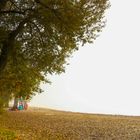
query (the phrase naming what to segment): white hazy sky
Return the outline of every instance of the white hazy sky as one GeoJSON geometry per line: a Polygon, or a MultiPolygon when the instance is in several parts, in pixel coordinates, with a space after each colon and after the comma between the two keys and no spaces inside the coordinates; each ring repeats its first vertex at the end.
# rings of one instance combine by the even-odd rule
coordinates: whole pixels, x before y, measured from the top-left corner
{"type": "Polygon", "coordinates": [[[100,36],[95,42],[94,44],[88,45],[75,52],[70,60],[70,65],[66,68],[66,73],[58,76],[54,76],[50,78],[53,84],[49,85],[41,85],[45,91],[44,93],[35,96],[30,103],[31,106],[47,107],[55,109],[80,112],[101,113],[117,114],[128,115],[140,115],[140,34],[140,15],[139,17],[140,10],[139,6],[140,2],[139,0],[110,0],[111,4],[111,7],[106,14],[107,22],[107,26],[103,30],[100,36]]]}

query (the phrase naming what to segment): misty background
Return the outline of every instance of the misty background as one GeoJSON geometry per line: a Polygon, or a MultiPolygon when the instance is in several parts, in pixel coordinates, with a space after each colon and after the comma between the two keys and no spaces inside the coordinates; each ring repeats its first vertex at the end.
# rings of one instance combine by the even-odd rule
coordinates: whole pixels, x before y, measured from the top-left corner
{"type": "Polygon", "coordinates": [[[98,113],[107,114],[137,115],[140,115],[140,74],[140,43],[139,39],[140,27],[140,17],[139,19],[140,7],[139,9],[140,1],[138,0],[110,0],[111,4],[110,8],[106,13],[107,25],[100,34],[100,35],[94,42],[94,44],[88,44],[81,48],[76,52],[73,55],[69,60],[70,65],[66,66],[66,71],[64,74],[51,76],[49,78],[52,83],[51,85],[47,84],[40,86],[44,89],[44,93],[34,96],[30,103],[30,106],[43,107],[62,110],[78,112],[98,113]]]}

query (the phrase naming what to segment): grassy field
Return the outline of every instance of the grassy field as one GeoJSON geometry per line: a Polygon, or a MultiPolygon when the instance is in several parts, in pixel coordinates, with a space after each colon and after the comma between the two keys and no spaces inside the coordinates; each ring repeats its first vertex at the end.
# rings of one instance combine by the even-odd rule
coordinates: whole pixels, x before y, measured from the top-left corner
{"type": "Polygon", "coordinates": [[[9,111],[6,113],[2,115],[0,115],[0,140],[140,140],[140,117],[115,116],[107,115],[102,115],[86,114],[66,112],[37,108],[32,108],[27,111],[9,111]]]}

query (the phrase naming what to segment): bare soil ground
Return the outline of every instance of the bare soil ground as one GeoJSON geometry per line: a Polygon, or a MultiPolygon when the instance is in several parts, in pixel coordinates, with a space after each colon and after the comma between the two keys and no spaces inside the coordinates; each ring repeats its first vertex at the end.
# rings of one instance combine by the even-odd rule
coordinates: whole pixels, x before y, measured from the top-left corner
{"type": "Polygon", "coordinates": [[[117,116],[109,115],[84,114],[80,113],[65,112],[39,108],[32,108],[27,111],[9,111],[6,113],[2,115],[0,115],[0,129],[4,129],[9,130],[13,132],[15,132],[18,137],[17,140],[140,140],[140,117],[117,116]]]}

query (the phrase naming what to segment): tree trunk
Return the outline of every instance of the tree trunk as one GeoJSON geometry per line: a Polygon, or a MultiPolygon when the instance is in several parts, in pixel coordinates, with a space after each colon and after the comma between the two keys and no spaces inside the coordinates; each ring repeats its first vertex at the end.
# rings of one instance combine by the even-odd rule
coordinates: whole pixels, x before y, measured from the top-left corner
{"type": "Polygon", "coordinates": [[[22,32],[22,31],[24,27],[25,23],[29,22],[30,20],[33,16],[28,16],[30,17],[27,17],[21,21],[15,30],[13,30],[10,34],[9,32],[8,39],[5,40],[2,44],[2,48],[0,54],[0,75],[1,77],[2,73],[4,70],[6,66],[8,58],[10,53],[14,48],[15,39],[17,35],[21,32],[22,32]]]}
{"type": "Polygon", "coordinates": [[[14,99],[14,103],[12,109],[12,110],[16,110],[18,107],[18,98],[16,96],[14,99]]]}
{"type": "Polygon", "coordinates": [[[7,101],[4,105],[5,108],[9,108],[9,101],[7,101]]]}
{"type": "Polygon", "coordinates": [[[3,42],[1,51],[0,60],[0,75],[1,75],[6,66],[8,58],[10,51],[11,49],[12,51],[13,45],[13,41],[11,42],[10,40],[9,42],[5,41],[6,42],[3,42]]]}

